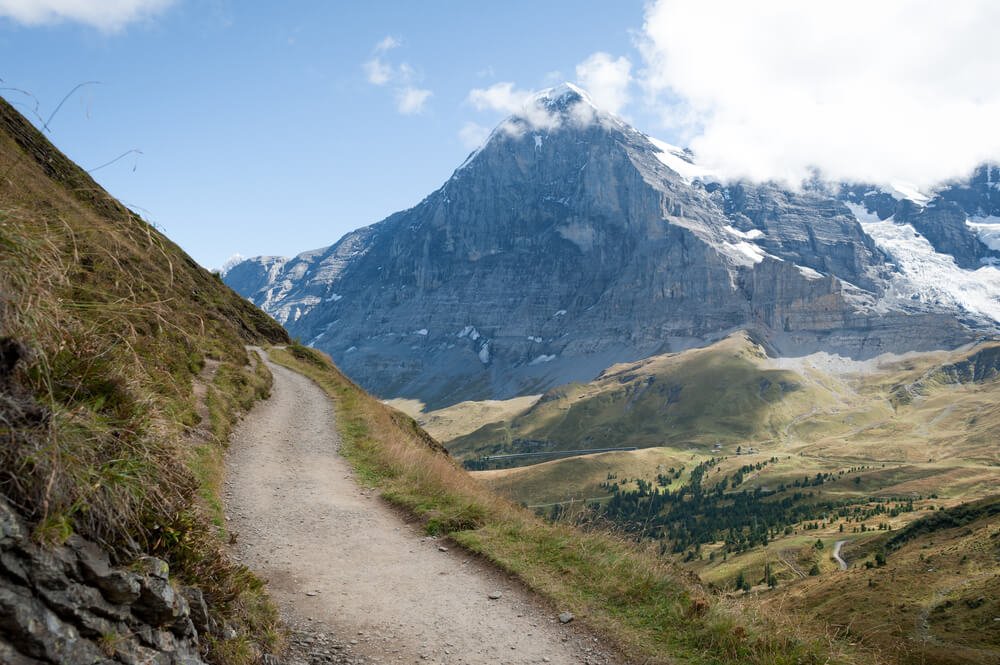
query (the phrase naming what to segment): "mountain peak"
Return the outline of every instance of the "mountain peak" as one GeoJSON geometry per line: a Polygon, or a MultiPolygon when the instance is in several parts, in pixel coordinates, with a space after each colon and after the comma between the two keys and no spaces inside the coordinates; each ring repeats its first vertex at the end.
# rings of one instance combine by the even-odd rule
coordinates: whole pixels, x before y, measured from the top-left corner
{"type": "Polygon", "coordinates": [[[533,98],[534,103],[551,108],[563,109],[579,103],[583,103],[598,111],[597,106],[590,95],[583,89],[570,82],[564,82],[556,86],[539,91],[533,98]]]}
{"type": "Polygon", "coordinates": [[[572,83],[565,83],[536,92],[526,99],[521,109],[515,112],[500,124],[494,134],[498,132],[514,136],[521,136],[527,131],[539,131],[546,132],[567,126],[574,127],[585,127],[597,122],[602,124],[609,123],[617,127],[625,127],[621,120],[598,107],[591,96],[583,89],[572,83]]]}
{"type": "Polygon", "coordinates": [[[585,127],[594,122],[609,122],[617,126],[624,126],[621,120],[599,109],[589,94],[585,90],[570,82],[564,82],[558,85],[538,91],[523,98],[519,109],[513,112],[496,126],[481,146],[472,152],[458,168],[456,173],[465,169],[485,148],[496,140],[504,140],[509,137],[520,138],[529,133],[541,132],[546,133],[568,126],[575,127],[585,127]]]}

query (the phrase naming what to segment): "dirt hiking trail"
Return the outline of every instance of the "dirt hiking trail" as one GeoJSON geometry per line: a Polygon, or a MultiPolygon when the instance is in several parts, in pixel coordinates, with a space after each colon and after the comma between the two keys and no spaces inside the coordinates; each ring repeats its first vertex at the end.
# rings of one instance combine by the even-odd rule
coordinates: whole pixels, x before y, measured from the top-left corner
{"type": "Polygon", "coordinates": [[[239,534],[231,553],[267,580],[272,595],[293,631],[290,663],[453,663],[457,664],[616,663],[605,647],[575,624],[560,624],[556,611],[523,589],[518,583],[444,541],[427,537],[379,499],[375,491],[358,485],[348,464],[340,455],[332,402],[313,382],[295,372],[268,362],[274,381],[272,397],[255,408],[234,432],[227,462],[226,509],[229,531],[239,534]]]}

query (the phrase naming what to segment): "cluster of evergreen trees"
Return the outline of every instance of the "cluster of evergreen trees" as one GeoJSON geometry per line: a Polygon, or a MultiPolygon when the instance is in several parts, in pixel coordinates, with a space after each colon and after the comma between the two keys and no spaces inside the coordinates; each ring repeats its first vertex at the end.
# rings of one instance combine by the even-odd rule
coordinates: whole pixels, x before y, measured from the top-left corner
{"type": "Polygon", "coordinates": [[[745,551],[759,545],[765,545],[778,536],[792,534],[794,525],[805,523],[804,529],[818,529],[837,520],[860,523],[881,516],[893,517],[913,510],[913,499],[864,497],[830,498],[809,489],[840,477],[845,473],[819,473],[787,486],[783,484],[773,491],[760,487],[739,490],[747,475],[762,469],[777,458],[745,465],[714,483],[708,483],[708,473],[724,458],[714,458],[700,463],[691,470],[689,482],[673,491],[668,486],[682,474],[683,468],[658,474],[654,482],[641,479],[619,481],[612,473],[602,486],[613,494],[605,505],[592,504],[577,518],[584,522],[608,520],[638,539],[660,539],[662,552],[682,553],[688,550],[688,559],[695,557],[703,544],[724,542],[722,554],[745,551]]]}

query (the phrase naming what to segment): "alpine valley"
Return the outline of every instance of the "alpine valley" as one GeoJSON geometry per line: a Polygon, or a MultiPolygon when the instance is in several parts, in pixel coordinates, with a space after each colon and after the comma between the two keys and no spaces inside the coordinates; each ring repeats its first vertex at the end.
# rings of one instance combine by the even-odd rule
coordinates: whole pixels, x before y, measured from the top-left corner
{"type": "Polygon", "coordinates": [[[1000,475],[1000,167],[984,163],[968,177],[923,192],[905,183],[831,183],[818,176],[798,186],[721,179],[686,150],[655,140],[595,106],[585,91],[566,83],[543,92],[497,127],[440,188],[412,208],[350,233],[331,246],[290,257],[256,257],[226,264],[222,279],[308,345],[326,352],[356,383],[414,417],[483,483],[546,516],[622,533],[688,568],[722,593],[747,593],[888,655],[890,662],[1000,663],[1000,534],[996,493],[1000,475]]]}

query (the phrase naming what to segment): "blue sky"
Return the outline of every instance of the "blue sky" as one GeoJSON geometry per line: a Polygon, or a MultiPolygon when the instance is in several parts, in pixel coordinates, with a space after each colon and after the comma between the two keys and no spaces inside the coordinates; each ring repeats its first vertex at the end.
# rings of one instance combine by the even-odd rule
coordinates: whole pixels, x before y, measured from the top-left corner
{"type": "MultiPolygon", "coordinates": [[[[478,110],[467,101],[470,90],[509,80],[531,89],[573,77],[575,65],[597,50],[618,54],[633,51],[631,32],[642,24],[641,2],[499,3],[194,2],[180,0],[159,13],[110,32],[74,20],[31,26],[0,19],[3,84],[33,92],[45,117],[78,82],[97,80],[102,84],[84,87],[68,100],[51,124],[50,139],[85,168],[95,167],[130,149],[142,150],[92,174],[109,191],[147,216],[206,267],[217,267],[232,254],[288,254],[330,244],[346,232],[413,205],[444,182],[470,151],[459,135],[466,122],[490,127],[504,116],[499,110],[478,110]],[[419,112],[401,113],[397,107],[397,84],[372,85],[363,66],[377,55],[375,45],[390,36],[400,45],[379,54],[384,64],[397,69],[407,62],[414,88],[432,91],[419,112]]],[[[12,90],[3,92],[24,111],[35,103],[12,90]]]]}
{"type": "Polygon", "coordinates": [[[40,116],[47,116],[76,84],[98,80],[73,94],[50,125],[49,138],[87,170],[132,150],[141,150],[93,173],[103,186],[164,230],[205,267],[219,267],[231,254],[290,254],[330,244],[348,231],[413,205],[445,181],[483,134],[535,91],[565,80],[583,84],[603,108],[619,113],[644,132],[693,149],[700,164],[724,178],[780,179],[793,184],[816,168],[829,178],[927,186],[969,173],[978,162],[1000,159],[1000,48],[1000,3],[990,0],[937,3],[915,0],[873,3],[868,0],[769,0],[754,4],[736,0],[561,0],[494,3],[217,0],[0,0],[0,93],[31,116],[36,98],[40,116]]]}

